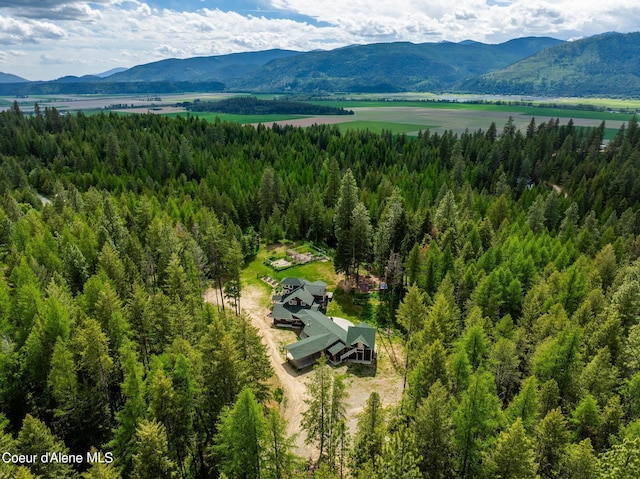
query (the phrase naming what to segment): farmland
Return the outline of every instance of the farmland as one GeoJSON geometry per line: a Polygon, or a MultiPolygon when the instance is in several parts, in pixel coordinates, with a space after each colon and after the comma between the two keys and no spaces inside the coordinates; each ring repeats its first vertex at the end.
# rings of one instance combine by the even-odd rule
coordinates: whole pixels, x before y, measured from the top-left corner
{"type": "MultiPolygon", "coordinates": [[[[355,115],[342,117],[277,114],[261,115],[243,115],[205,112],[201,113],[188,112],[175,104],[197,100],[215,100],[237,95],[230,93],[194,93],[157,96],[133,95],[79,95],[75,96],[53,95],[16,99],[24,112],[31,112],[36,101],[41,108],[54,107],[62,112],[82,111],[88,114],[104,111],[112,111],[125,114],[136,113],[154,113],[173,117],[197,116],[211,122],[217,119],[234,123],[270,125],[274,123],[304,127],[316,124],[338,124],[340,131],[367,129],[377,134],[384,130],[415,137],[419,131],[429,130],[436,132],[452,131],[457,133],[487,129],[493,121],[500,129],[511,117],[517,128],[524,130],[534,117],[537,124],[558,118],[561,124],[566,124],[571,118],[577,128],[598,127],[602,121],[606,122],[605,138],[610,140],[640,106],[640,101],[615,99],[553,98],[524,99],[519,97],[480,96],[462,95],[436,95],[425,93],[408,93],[384,95],[352,95],[348,98],[337,97],[313,102],[321,105],[354,110],[355,115]]],[[[16,98],[0,98],[0,107],[9,107],[16,98]]],[[[275,98],[273,95],[259,95],[263,99],[275,98]]]]}

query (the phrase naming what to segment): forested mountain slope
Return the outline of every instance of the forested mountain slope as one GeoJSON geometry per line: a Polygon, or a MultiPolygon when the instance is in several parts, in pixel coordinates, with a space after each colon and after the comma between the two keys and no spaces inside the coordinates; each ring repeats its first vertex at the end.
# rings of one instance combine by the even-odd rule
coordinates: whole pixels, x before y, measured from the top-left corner
{"type": "Polygon", "coordinates": [[[599,95],[632,97],[640,94],[640,32],[626,34],[610,33],[590,37],[562,44],[535,54],[501,70],[489,73],[462,83],[462,88],[489,93],[501,93],[550,96],[561,95],[595,96],[599,95]]]}
{"type": "Polygon", "coordinates": [[[493,45],[474,42],[458,43],[445,42],[415,44],[406,42],[359,45],[327,51],[308,52],[297,56],[273,60],[248,75],[239,76],[227,82],[229,88],[254,91],[289,91],[300,92],[325,91],[382,92],[405,91],[437,91],[448,88],[459,81],[505,67],[544,49],[559,44],[560,40],[542,37],[517,39],[498,45],[493,45]]]}
{"type": "MultiPolygon", "coordinates": [[[[150,115],[61,115],[51,108],[27,118],[16,107],[0,114],[0,375],[0,443],[6,451],[42,453],[44,448],[83,454],[90,448],[113,452],[113,465],[30,464],[23,467],[0,462],[0,474],[24,477],[138,477],[218,477],[220,472],[247,471],[245,477],[304,477],[295,460],[277,464],[275,451],[290,453],[267,383],[270,373],[259,337],[243,318],[203,303],[200,292],[211,283],[233,298],[242,294],[238,268],[256,252],[256,231],[264,241],[305,238],[334,249],[336,269],[352,273],[357,264],[370,263],[391,285],[376,314],[378,325],[401,329],[406,337],[408,376],[405,400],[385,417],[372,396],[348,452],[327,449],[315,477],[338,477],[337,471],[386,479],[392,471],[403,471],[404,477],[527,477],[555,477],[630,478],[640,474],[636,453],[640,444],[640,214],[640,129],[635,118],[603,149],[604,127],[588,130],[550,120],[517,132],[511,123],[461,135],[423,133],[417,138],[353,131],[343,134],[335,126],[269,128],[150,115]],[[34,191],[52,199],[45,206],[34,191]],[[248,428],[245,416],[260,427],[248,428]]],[[[330,443],[347,445],[345,429],[334,430],[330,443]]]]}

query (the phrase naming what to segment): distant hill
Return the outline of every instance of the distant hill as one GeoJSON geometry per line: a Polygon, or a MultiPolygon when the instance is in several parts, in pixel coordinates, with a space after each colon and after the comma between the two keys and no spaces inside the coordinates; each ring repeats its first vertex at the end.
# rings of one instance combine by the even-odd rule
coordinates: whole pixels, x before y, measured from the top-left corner
{"type": "Polygon", "coordinates": [[[554,96],[558,95],[589,96],[599,95],[616,96],[640,96],[640,33],[621,34],[617,33],[608,33],[570,42],[564,43],[537,53],[503,69],[461,82],[458,87],[462,90],[486,93],[554,96]]]}
{"type": "Polygon", "coordinates": [[[142,81],[146,82],[161,81],[185,81],[192,82],[213,81],[224,82],[229,79],[250,74],[257,68],[275,59],[300,55],[300,52],[275,49],[266,51],[241,53],[217,56],[199,57],[184,59],[168,59],[133,67],[125,71],[108,76],[104,81],[115,82],[131,82],[142,81]]]}
{"type": "Polygon", "coordinates": [[[51,83],[78,83],[97,82],[101,80],[101,78],[97,76],[93,75],[87,75],[80,77],[69,75],[71,76],[65,76],[52,81],[51,83]]]}
{"type": "Polygon", "coordinates": [[[226,88],[223,83],[213,81],[209,82],[178,82],[162,81],[148,82],[140,81],[136,82],[72,81],[53,81],[51,82],[6,83],[0,83],[0,95],[6,96],[11,95],[29,95],[78,94],[140,94],[181,93],[189,91],[204,92],[221,92],[226,88]]]}
{"type": "Polygon", "coordinates": [[[120,73],[125,71],[129,69],[128,68],[122,67],[117,67],[101,73],[94,74],[93,76],[96,76],[101,78],[105,78],[117,73],[120,73]]]}
{"type": "Polygon", "coordinates": [[[252,75],[226,82],[229,89],[257,91],[316,91],[379,92],[433,90],[444,89],[457,82],[505,67],[539,51],[563,42],[550,38],[523,38],[496,45],[474,42],[452,43],[448,42],[415,44],[406,42],[381,44],[359,45],[328,51],[311,52],[293,57],[274,60],[256,70],[252,75]]]}
{"type": "Polygon", "coordinates": [[[0,72],[0,83],[20,83],[27,82],[30,80],[27,80],[18,76],[11,74],[0,72]]]}
{"type": "Polygon", "coordinates": [[[552,96],[640,96],[640,33],[621,34],[611,33],[568,42],[546,37],[531,37],[516,39],[500,44],[485,44],[469,40],[459,43],[444,42],[415,44],[406,42],[349,46],[329,51],[298,52],[287,50],[274,50],[185,59],[170,59],[137,66],[103,78],[99,75],[61,78],[52,82],[28,82],[12,75],[0,74],[0,95],[98,93],[168,93],[190,91],[281,92],[360,92],[383,93],[406,91],[456,92],[552,96]]]}

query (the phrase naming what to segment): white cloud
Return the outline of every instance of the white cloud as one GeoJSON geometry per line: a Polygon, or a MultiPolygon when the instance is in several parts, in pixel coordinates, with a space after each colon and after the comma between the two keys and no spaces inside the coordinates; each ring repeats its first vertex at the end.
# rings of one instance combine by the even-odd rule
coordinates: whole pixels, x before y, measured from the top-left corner
{"type": "Polygon", "coordinates": [[[407,41],[418,42],[475,40],[493,43],[524,36],[552,36],[565,39],[587,36],[606,31],[640,31],[640,2],[629,0],[606,2],[591,0],[504,0],[459,0],[448,2],[440,0],[274,0],[260,2],[271,16],[247,15],[207,7],[205,2],[198,11],[184,12],[155,8],[140,0],[0,0],[0,45],[8,45],[24,54],[19,63],[13,55],[5,58],[5,66],[15,61],[10,72],[29,78],[53,78],[69,74],[79,75],[121,66],[131,66],[170,57],[186,57],[278,48],[301,50],[326,49],[347,45],[386,41],[407,41]],[[42,59],[67,59],[66,64],[42,65],[42,59]],[[281,12],[280,18],[273,18],[273,12],[281,12]]]}

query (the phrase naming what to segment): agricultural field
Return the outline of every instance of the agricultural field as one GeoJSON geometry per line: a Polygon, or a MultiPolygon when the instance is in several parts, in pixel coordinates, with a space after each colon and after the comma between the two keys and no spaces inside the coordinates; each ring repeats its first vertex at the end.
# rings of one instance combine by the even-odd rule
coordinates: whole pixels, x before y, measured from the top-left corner
{"type": "MultiPolygon", "coordinates": [[[[8,97],[0,98],[0,109],[9,108],[15,99],[23,112],[31,112],[36,101],[41,108],[54,107],[63,113],[80,111],[91,114],[107,110],[121,114],[140,113],[156,113],[174,118],[189,115],[198,117],[213,122],[218,118],[222,121],[244,124],[289,125],[304,127],[316,124],[338,124],[341,131],[367,129],[376,134],[384,130],[416,137],[420,131],[428,130],[441,133],[448,130],[460,133],[469,130],[487,129],[493,121],[500,129],[511,117],[517,128],[524,130],[533,117],[539,123],[558,118],[561,124],[566,124],[571,118],[577,127],[598,127],[602,121],[606,122],[605,140],[613,138],[623,123],[627,123],[632,116],[630,112],[640,110],[640,100],[568,98],[544,98],[530,99],[515,97],[464,95],[436,95],[428,93],[409,93],[381,95],[352,95],[348,98],[340,98],[313,102],[322,105],[354,110],[355,114],[350,116],[261,115],[242,115],[218,113],[189,113],[175,104],[199,100],[213,100],[227,98],[238,93],[193,93],[162,95],[50,95],[17,99],[8,97]]],[[[258,95],[260,99],[282,98],[282,95],[258,95]]]]}

